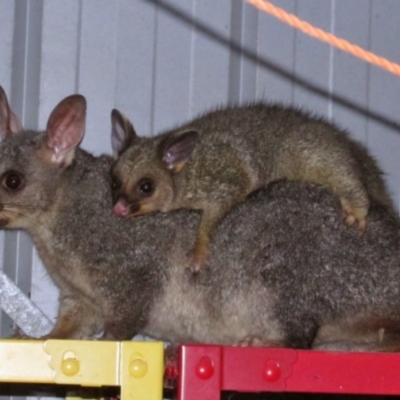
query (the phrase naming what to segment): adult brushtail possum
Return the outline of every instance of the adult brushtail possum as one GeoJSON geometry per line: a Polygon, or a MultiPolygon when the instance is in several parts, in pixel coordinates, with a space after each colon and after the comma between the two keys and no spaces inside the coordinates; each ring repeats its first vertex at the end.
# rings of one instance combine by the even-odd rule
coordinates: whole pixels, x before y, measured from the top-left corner
{"type": "Polygon", "coordinates": [[[25,131],[11,110],[4,92],[0,89],[0,133],[3,139],[0,145],[0,224],[3,229],[24,229],[31,235],[47,270],[60,289],[60,304],[56,325],[46,338],[86,338],[102,332],[105,339],[126,340],[140,333],[176,343],[242,344],[307,348],[386,351],[395,351],[400,349],[400,222],[382,205],[371,200],[367,231],[362,235],[344,225],[341,219],[342,208],[337,196],[319,186],[298,182],[278,181],[254,193],[227,213],[216,227],[209,245],[209,266],[194,274],[189,267],[187,253],[194,245],[201,215],[197,210],[182,210],[146,215],[132,219],[120,218],[113,213],[110,170],[113,160],[107,156],[94,157],[78,147],[84,131],[86,102],[82,96],[74,95],[63,100],[52,110],[45,131],[25,131]]]}

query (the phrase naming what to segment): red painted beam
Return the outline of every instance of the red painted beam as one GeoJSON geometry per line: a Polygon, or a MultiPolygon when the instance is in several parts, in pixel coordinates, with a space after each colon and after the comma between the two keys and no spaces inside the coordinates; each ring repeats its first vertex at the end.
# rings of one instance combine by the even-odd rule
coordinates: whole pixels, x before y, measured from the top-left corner
{"type": "Polygon", "coordinates": [[[390,353],[342,353],[286,349],[243,347],[203,346],[185,345],[180,347],[178,386],[178,400],[219,400],[221,391],[225,390],[243,392],[287,392],[326,393],[388,395],[400,394],[400,354],[390,353]]]}

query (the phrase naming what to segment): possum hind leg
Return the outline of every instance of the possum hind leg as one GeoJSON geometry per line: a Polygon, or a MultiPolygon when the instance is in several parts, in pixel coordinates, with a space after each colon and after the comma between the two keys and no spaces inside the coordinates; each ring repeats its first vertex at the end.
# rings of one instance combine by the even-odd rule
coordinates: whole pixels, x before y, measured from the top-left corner
{"type": "Polygon", "coordinates": [[[354,177],[347,175],[346,179],[338,175],[342,175],[339,171],[335,171],[335,173],[329,173],[328,170],[326,175],[320,173],[315,175],[310,175],[306,177],[302,177],[300,180],[319,184],[330,190],[338,196],[340,200],[343,212],[343,217],[346,225],[351,226],[357,223],[361,233],[366,229],[366,218],[368,213],[370,202],[367,192],[361,181],[354,177]]]}
{"type": "Polygon", "coordinates": [[[355,166],[351,163],[347,163],[342,159],[342,165],[331,167],[328,165],[322,165],[320,170],[315,173],[315,182],[321,184],[331,190],[339,197],[343,211],[345,223],[350,226],[357,223],[361,231],[364,231],[366,227],[366,219],[370,204],[368,193],[355,166]]]}
{"type": "Polygon", "coordinates": [[[331,171],[326,171],[326,175],[323,173],[311,181],[318,183],[331,190],[339,197],[344,215],[344,220],[347,225],[350,226],[357,223],[360,231],[364,231],[366,227],[366,219],[368,212],[370,203],[368,194],[361,180],[359,179],[351,168],[338,168],[331,171]]]}
{"type": "Polygon", "coordinates": [[[306,124],[290,134],[290,138],[284,143],[282,151],[277,160],[277,176],[295,180],[319,184],[335,193],[340,199],[346,225],[352,225],[357,223],[362,232],[366,226],[366,218],[370,204],[368,191],[364,183],[365,174],[359,161],[353,155],[347,139],[334,135],[322,135],[318,134],[321,130],[326,130],[328,126],[317,124],[306,124]]]}
{"type": "Polygon", "coordinates": [[[353,318],[348,318],[325,325],[320,328],[312,344],[312,349],[326,351],[363,351],[386,352],[396,352],[400,351],[400,320],[397,318],[377,318],[371,317],[365,319],[353,318]]]}
{"type": "Polygon", "coordinates": [[[344,214],[345,223],[350,226],[357,223],[360,229],[363,233],[366,227],[366,219],[370,205],[369,196],[355,165],[349,162],[347,164],[344,159],[342,166],[326,170],[327,176],[327,181],[324,185],[326,186],[339,196],[339,197],[344,214]]]}

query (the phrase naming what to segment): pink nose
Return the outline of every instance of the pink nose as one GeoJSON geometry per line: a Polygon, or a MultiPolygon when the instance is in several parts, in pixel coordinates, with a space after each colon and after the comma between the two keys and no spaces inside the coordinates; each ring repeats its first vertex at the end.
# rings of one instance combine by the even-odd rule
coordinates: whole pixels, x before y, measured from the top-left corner
{"type": "Polygon", "coordinates": [[[121,217],[127,216],[129,213],[129,205],[127,201],[125,199],[121,198],[120,197],[113,207],[114,214],[121,217]]]}

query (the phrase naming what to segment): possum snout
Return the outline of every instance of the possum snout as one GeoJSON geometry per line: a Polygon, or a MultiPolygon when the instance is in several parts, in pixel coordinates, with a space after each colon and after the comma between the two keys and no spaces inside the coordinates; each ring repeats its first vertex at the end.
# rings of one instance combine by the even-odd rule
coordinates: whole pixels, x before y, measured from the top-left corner
{"type": "Polygon", "coordinates": [[[113,207],[113,211],[115,215],[122,217],[126,217],[129,214],[130,210],[130,206],[128,202],[125,198],[121,197],[115,202],[115,203],[113,207]]]}
{"type": "Polygon", "coordinates": [[[139,212],[141,207],[139,201],[138,201],[131,202],[122,196],[118,198],[114,204],[113,209],[114,214],[120,217],[124,217],[133,216],[139,212]]]}

